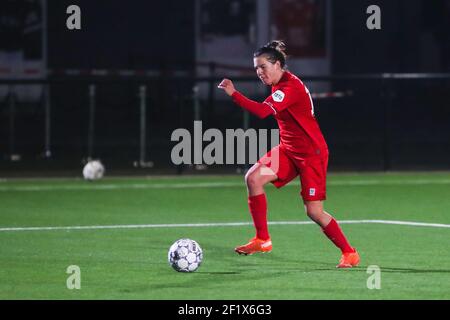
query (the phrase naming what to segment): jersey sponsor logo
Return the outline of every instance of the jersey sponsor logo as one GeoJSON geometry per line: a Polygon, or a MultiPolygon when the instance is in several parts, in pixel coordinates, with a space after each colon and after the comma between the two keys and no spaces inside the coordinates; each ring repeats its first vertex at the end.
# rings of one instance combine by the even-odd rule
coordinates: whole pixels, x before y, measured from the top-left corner
{"type": "Polygon", "coordinates": [[[275,91],[272,95],[273,100],[276,102],[282,102],[284,100],[285,94],[280,90],[276,90],[278,91],[275,91]]]}
{"type": "Polygon", "coordinates": [[[311,196],[315,196],[316,191],[315,188],[310,188],[309,191],[309,195],[311,196]]]}

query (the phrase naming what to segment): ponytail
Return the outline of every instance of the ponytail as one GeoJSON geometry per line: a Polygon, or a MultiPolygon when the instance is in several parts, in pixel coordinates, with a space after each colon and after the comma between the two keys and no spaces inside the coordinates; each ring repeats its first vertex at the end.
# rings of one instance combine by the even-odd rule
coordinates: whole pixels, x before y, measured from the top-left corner
{"type": "Polygon", "coordinates": [[[284,42],[280,40],[273,40],[268,43],[257,50],[256,51],[255,50],[254,57],[258,57],[264,55],[266,56],[267,60],[271,62],[272,63],[277,63],[275,62],[279,60],[281,68],[283,68],[286,66],[286,61],[287,57],[286,52],[286,46],[284,42]]]}

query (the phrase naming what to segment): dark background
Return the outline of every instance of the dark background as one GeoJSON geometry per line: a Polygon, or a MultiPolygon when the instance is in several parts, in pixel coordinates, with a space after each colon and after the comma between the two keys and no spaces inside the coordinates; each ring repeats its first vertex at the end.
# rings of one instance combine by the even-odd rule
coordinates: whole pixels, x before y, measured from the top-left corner
{"type": "MultiPolygon", "coordinates": [[[[195,58],[195,13],[193,0],[181,1],[172,0],[151,2],[140,0],[133,0],[128,3],[118,0],[72,1],[62,0],[50,1],[48,6],[49,68],[143,68],[192,69],[195,58]],[[65,28],[66,17],[65,10],[70,4],[77,4],[82,10],[82,29],[74,32],[65,28]]],[[[333,73],[424,72],[449,71],[450,44],[450,5],[448,0],[409,0],[379,1],[349,0],[344,3],[332,1],[332,59],[333,73]],[[442,52],[439,70],[427,70],[423,62],[430,58],[430,52],[421,46],[420,36],[425,32],[430,32],[439,51],[442,52]],[[365,9],[373,3],[381,7],[382,30],[369,30],[365,27],[368,16],[365,9]]],[[[236,21],[219,21],[224,31],[236,28],[236,21]]],[[[208,6],[217,6],[221,9],[234,1],[210,1],[208,6]]]]}
{"type": "MultiPolygon", "coordinates": [[[[14,134],[11,138],[10,96],[0,102],[0,175],[38,174],[44,172],[77,171],[88,155],[89,85],[96,84],[95,140],[92,157],[103,159],[110,172],[167,173],[183,173],[192,169],[176,167],[170,162],[170,152],[175,143],[169,140],[173,129],[184,127],[192,131],[194,116],[193,86],[205,82],[210,88],[208,96],[199,99],[204,131],[208,128],[242,128],[244,113],[214,88],[226,72],[218,73],[215,78],[195,80],[196,17],[194,1],[150,1],[86,0],[82,1],[50,0],[48,4],[48,68],[54,72],[50,74],[51,120],[51,157],[44,156],[44,99],[34,103],[15,101],[14,134]],[[154,168],[137,168],[132,165],[139,157],[139,88],[146,84],[147,122],[147,138],[146,159],[154,162],[154,168]],[[65,69],[156,70],[155,76],[112,77],[64,76],[57,72],[65,69]],[[82,14],[82,30],[71,31],[66,28],[66,8],[73,4],[80,6],[82,14]],[[21,154],[21,161],[11,161],[11,154],[21,154]]],[[[332,28],[331,73],[327,78],[310,77],[299,70],[292,70],[307,83],[328,82],[333,90],[351,90],[353,95],[342,98],[314,100],[316,115],[329,145],[331,170],[430,170],[450,168],[450,77],[431,75],[450,72],[450,0],[374,1],[332,1],[332,28]],[[381,7],[382,30],[366,29],[366,9],[371,3],[381,7]],[[430,78],[410,79],[381,78],[382,73],[430,73],[430,78]]],[[[2,23],[0,30],[2,49],[9,50],[19,47],[27,40],[20,32],[11,37],[13,25],[2,23]]],[[[0,7],[18,17],[23,16],[24,7],[17,1],[6,0],[0,7]]],[[[249,126],[255,128],[275,128],[274,119],[260,120],[250,115],[249,126]]],[[[236,166],[210,166],[208,173],[214,170],[235,172],[236,166]]],[[[228,2],[209,2],[209,6],[226,6],[228,2]]],[[[259,101],[265,96],[252,96],[259,101]]],[[[244,81],[258,81],[256,77],[244,81]]],[[[25,23],[23,19],[17,19],[18,23],[25,23]]],[[[225,23],[222,28],[232,28],[225,23]]]]}
{"type": "Polygon", "coordinates": [[[99,69],[108,68],[124,69],[155,68],[178,69],[183,68],[192,69],[195,57],[194,18],[194,2],[170,0],[164,1],[130,1],[104,0],[64,1],[49,1],[49,68],[63,68],[86,69],[95,68],[99,69]],[[67,16],[66,8],[73,3],[81,8],[82,18],[82,29],[75,32],[65,28],[67,16]]]}

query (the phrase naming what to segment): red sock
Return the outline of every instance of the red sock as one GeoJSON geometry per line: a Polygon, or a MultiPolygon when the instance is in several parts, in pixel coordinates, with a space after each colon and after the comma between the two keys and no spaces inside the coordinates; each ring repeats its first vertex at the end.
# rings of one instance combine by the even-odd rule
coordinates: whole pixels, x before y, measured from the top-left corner
{"type": "Polygon", "coordinates": [[[259,239],[266,240],[270,238],[268,231],[267,222],[267,202],[265,193],[262,194],[248,197],[248,201],[249,209],[253,219],[254,225],[256,229],[256,235],[259,239]]]}
{"type": "Polygon", "coordinates": [[[326,227],[322,229],[325,234],[342,252],[342,253],[355,252],[354,248],[351,247],[348,241],[342,231],[336,220],[335,221],[334,217],[326,227]]]}

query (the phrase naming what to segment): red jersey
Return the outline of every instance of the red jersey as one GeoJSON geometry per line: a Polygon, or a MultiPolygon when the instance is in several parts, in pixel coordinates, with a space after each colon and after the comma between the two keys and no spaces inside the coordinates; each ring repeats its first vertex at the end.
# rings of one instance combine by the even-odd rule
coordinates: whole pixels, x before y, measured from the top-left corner
{"type": "Polygon", "coordinates": [[[272,113],[277,121],[280,131],[280,145],[289,152],[302,157],[307,157],[322,154],[327,154],[328,150],[326,143],[314,114],[314,109],[312,100],[309,92],[307,88],[299,78],[286,70],[278,83],[272,87],[272,94],[262,103],[255,102],[247,98],[237,91],[232,96],[234,102],[263,119],[272,113]]]}

